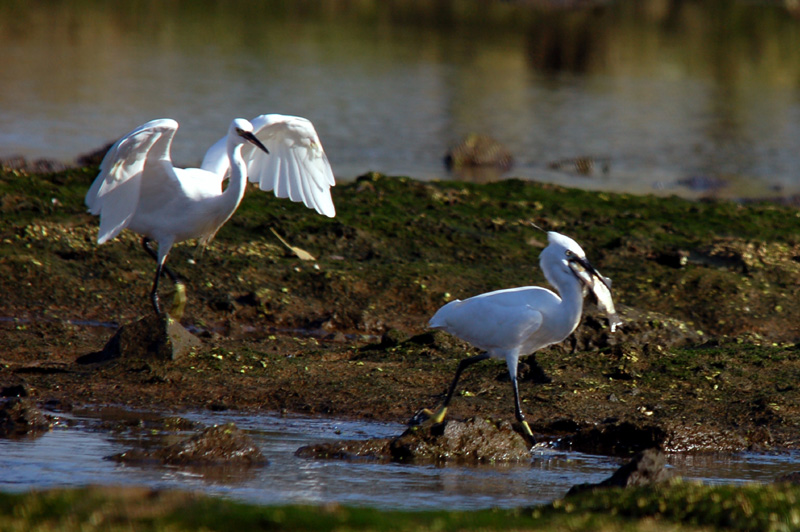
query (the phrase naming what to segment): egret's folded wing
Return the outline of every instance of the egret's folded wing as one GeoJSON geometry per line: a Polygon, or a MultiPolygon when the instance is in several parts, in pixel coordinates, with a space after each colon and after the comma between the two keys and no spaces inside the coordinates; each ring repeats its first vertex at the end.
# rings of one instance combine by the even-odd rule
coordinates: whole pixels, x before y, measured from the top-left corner
{"type": "Polygon", "coordinates": [[[249,144],[245,144],[242,150],[242,155],[248,166],[248,177],[251,182],[258,183],[260,188],[265,191],[274,190],[275,196],[302,202],[308,207],[330,217],[335,217],[335,209],[329,189],[335,185],[334,175],[318,136],[311,122],[305,118],[274,114],[258,116],[251,121],[254,127],[254,133],[269,151],[269,155],[249,144]]]}
{"type": "Polygon", "coordinates": [[[100,165],[100,173],[95,180],[86,195],[85,201],[90,213],[101,216],[98,240],[100,244],[114,237],[127,226],[136,211],[139,200],[142,176],[148,163],[154,164],[163,159],[169,160],[170,144],[179,124],[172,119],[157,119],[149,122],[128,133],[111,147],[100,165]]]}
{"type": "Polygon", "coordinates": [[[544,320],[542,313],[534,305],[536,301],[527,294],[535,294],[541,289],[533,289],[522,287],[483,294],[463,301],[457,300],[451,302],[439,309],[429,322],[429,327],[442,329],[461,338],[482,349],[511,348],[520,344],[533,335],[541,328],[544,320]]]}

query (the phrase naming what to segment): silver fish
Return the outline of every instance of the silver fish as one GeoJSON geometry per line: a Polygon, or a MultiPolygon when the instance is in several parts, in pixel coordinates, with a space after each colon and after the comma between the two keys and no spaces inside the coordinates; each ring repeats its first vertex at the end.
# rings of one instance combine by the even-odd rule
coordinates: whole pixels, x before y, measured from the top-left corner
{"type": "Polygon", "coordinates": [[[598,307],[607,315],[611,332],[615,332],[616,328],[623,323],[616,312],[612,298],[610,287],[611,287],[611,279],[598,274],[592,276],[592,283],[590,288],[597,300],[598,307]]]}
{"type": "Polygon", "coordinates": [[[616,312],[611,294],[611,280],[598,272],[589,262],[584,259],[579,259],[575,258],[569,262],[569,266],[577,277],[582,281],[585,295],[587,290],[591,291],[595,297],[599,308],[606,314],[609,321],[609,326],[612,333],[623,323],[616,312]]]}

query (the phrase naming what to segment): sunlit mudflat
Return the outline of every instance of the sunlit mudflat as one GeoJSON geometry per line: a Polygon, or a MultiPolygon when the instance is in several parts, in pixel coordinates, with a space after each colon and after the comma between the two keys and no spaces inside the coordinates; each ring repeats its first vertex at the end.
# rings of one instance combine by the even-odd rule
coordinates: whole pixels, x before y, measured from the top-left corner
{"type": "MultiPolygon", "coordinates": [[[[154,488],[193,490],[261,504],[306,503],[319,504],[332,502],[389,509],[471,509],[497,507],[515,507],[549,502],[562,497],[573,484],[602,481],[622,463],[619,459],[568,452],[545,450],[535,452],[529,465],[481,467],[390,464],[365,462],[309,460],[293,455],[298,448],[309,443],[337,439],[358,439],[396,435],[404,429],[400,424],[348,421],[290,416],[203,413],[183,414],[185,418],[205,424],[234,422],[255,439],[270,462],[266,467],[243,471],[200,471],[152,465],[134,466],[119,464],[104,458],[139,445],[146,445],[151,437],[146,431],[112,429],[92,415],[62,416],[53,431],[33,440],[0,440],[0,490],[17,492],[38,489],[92,485],[142,485],[154,488]]],[[[791,469],[798,459],[797,454],[767,455],[744,455],[719,457],[671,457],[671,467],[686,478],[718,483],[769,482],[791,469]]]]}

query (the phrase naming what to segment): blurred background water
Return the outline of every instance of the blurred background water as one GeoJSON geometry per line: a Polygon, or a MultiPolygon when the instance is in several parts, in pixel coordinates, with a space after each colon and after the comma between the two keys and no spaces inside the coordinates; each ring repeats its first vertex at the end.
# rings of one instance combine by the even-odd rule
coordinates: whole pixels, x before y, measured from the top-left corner
{"type": "Polygon", "coordinates": [[[723,197],[784,197],[800,194],[800,10],[796,2],[642,0],[629,2],[430,0],[129,0],[125,2],[14,0],[0,2],[0,157],[48,158],[68,162],[115,139],[149,119],[172,116],[182,124],[172,149],[175,162],[182,165],[198,165],[207,147],[224,134],[231,119],[273,112],[305,116],[314,122],[339,180],[346,181],[370,170],[425,179],[490,179],[516,177],[599,190],[723,197]],[[442,161],[447,151],[470,133],[488,134],[512,151],[516,164],[507,173],[449,174],[442,161]]]}

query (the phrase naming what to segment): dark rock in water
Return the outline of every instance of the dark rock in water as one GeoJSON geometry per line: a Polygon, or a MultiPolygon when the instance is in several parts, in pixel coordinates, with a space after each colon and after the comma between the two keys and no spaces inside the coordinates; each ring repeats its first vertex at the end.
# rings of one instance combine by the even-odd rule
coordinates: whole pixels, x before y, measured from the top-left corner
{"type": "Polygon", "coordinates": [[[374,438],[367,440],[357,440],[329,442],[309,445],[299,448],[295,453],[297,457],[315,459],[335,459],[357,461],[391,461],[391,438],[374,438]]]}
{"type": "Polygon", "coordinates": [[[495,140],[488,136],[474,133],[468,136],[446,154],[445,163],[448,169],[455,169],[469,167],[494,167],[505,171],[510,169],[513,165],[513,157],[510,151],[495,140]]]}
{"type": "Polygon", "coordinates": [[[218,464],[261,465],[268,463],[258,447],[252,439],[232,423],[224,425],[219,425],[207,428],[200,433],[185,440],[162,449],[158,454],[164,463],[175,464],[218,464]]]}
{"type": "Polygon", "coordinates": [[[651,448],[638,453],[631,461],[621,467],[609,478],[599,483],[593,484],[581,484],[573,486],[568,492],[567,496],[573,495],[598,488],[640,486],[648,485],[663,482],[672,478],[672,474],[666,467],[666,460],[664,454],[658,450],[651,448]]]}
{"type": "Polygon", "coordinates": [[[652,447],[661,447],[668,436],[667,432],[660,427],[647,425],[642,426],[627,422],[617,423],[613,422],[580,429],[572,435],[564,438],[559,442],[559,447],[587,453],[617,456],[623,456],[652,447]]]}
{"type": "Polygon", "coordinates": [[[408,430],[391,444],[393,459],[402,461],[417,460],[471,462],[512,462],[530,460],[530,448],[523,437],[513,429],[509,422],[503,421],[498,423],[480,418],[473,418],[464,422],[454,421],[445,422],[441,428],[435,426],[430,429],[408,430]]]}
{"type": "Polygon", "coordinates": [[[154,451],[146,451],[134,450],[111,456],[110,459],[122,462],[156,462],[164,464],[186,466],[214,466],[218,465],[233,466],[256,466],[267,465],[268,461],[253,440],[232,423],[224,425],[216,425],[205,429],[200,433],[179,442],[154,451]]]}
{"type": "Polygon", "coordinates": [[[143,359],[176,360],[180,359],[201,345],[201,341],[189,332],[177,321],[166,316],[150,315],[136,322],[122,326],[101,351],[85,355],[78,358],[76,362],[84,364],[102,362],[122,357],[143,359]]]}
{"type": "Polygon", "coordinates": [[[0,402],[0,437],[10,437],[35,436],[48,431],[52,428],[52,423],[49,417],[43,414],[31,400],[16,397],[12,397],[4,401],[0,402]]]}
{"type": "Polygon", "coordinates": [[[323,443],[300,448],[296,455],[307,458],[328,458],[358,460],[369,459],[383,461],[410,462],[446,462],[469,463],[518,462],[530,460],[530,449],[523,436],[516,432],[508,421],[498,423],[480,418],[473,418],[466,421],[449,421],[430,427],[412,427],[396,438],[373,439],[364,441],[347,441],[323,443]]]}

